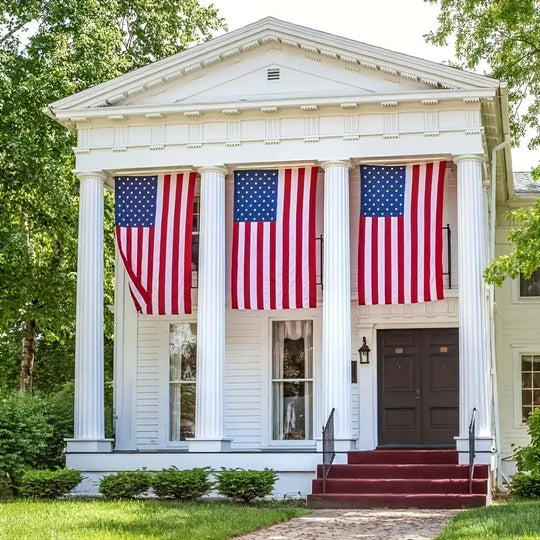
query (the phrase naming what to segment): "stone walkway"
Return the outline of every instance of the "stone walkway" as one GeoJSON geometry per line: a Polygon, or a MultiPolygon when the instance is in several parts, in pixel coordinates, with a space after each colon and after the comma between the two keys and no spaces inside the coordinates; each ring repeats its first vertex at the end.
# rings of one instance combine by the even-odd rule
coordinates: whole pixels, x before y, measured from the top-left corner
{"type": "Polygon", "coordinates": [[[458,512],[454,510],[433,510],[411,509],[403,510],[381,509],[366,509],[364,510],[315,510],[311,514],[282,523],[239,537],[238,540],[347,540],[351,539],[374,540],[421,540],[432,539],[439,533],[450,518],[458,512]]]}

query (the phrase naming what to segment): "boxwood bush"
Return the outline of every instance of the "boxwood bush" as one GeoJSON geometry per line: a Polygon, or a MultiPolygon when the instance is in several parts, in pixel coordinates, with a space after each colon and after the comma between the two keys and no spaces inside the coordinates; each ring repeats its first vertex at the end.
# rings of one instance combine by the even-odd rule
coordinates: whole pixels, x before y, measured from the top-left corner
{"type": "Polygon", "coordinates": [[[258,498],[262,498],[271,494],[278,476],[272,469],[266,468],[262,470],[227,469],[223,468],[220,472],[216,473],[218,493],[237,500],[248,502],[258,498]]]}
{"type": "Polygon", "coordinates": [[[152,473],[148,471],[127,471],[105,476],[101,481],[99,487],[99,492],[105,497],[111,499],[132,499],[140,495],[149,489],[152,483],[152,473]]]}
{"type": "Polygon", "coordinates": [[[519,472],[514,474],[510,482],[510,490],[512,495],[518,498],[535,499],[540,498],[540,474],[536,473],[529,473],[519,472]]]}
{"type": "Polygon", "coordinates": [[[66,495],[79,484],[82,479],[80,472],[78,471],[66,469],[60,469],[56,470],[28,470],[23,473],[20,484],[19,492],[22,496],[49,499],[57,498],[66,495]]]}
{"type": "Polygon", "coordinates": [[[157,497],[164,498],[172,498],[182,500],[193,500],[207,494],[213,487],[213,482],[210,481],[209,476],[211,471],[209,467],[203,468],[197,468],[186,470],[180,470],[175,467],[171,467],[155,473],[154,472],[152,484],[153,490],[157,497]]]}

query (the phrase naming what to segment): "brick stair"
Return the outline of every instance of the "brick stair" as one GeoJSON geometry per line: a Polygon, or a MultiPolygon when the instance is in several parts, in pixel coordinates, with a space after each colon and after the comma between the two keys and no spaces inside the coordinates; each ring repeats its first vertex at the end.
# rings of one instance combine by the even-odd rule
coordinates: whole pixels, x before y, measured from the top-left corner
{"type": "Polygon", "coordinates": [[[410,507],[439,509],[446,508],[465,508],[486,505],[488,500],[488,465],[475,465],[472,492],[469,495],[468,482],[468,466],[458,464],[458,453],[452,450],[376,450],[372,451],[348,452],[348,465],[332,465],[326,484],[326,493],[323,493],[322,466],[318,466],[317,477],[312,484],[312,494],[308,496],[308,508],[360,508],[373,507],[406,508],[410,507]]]}

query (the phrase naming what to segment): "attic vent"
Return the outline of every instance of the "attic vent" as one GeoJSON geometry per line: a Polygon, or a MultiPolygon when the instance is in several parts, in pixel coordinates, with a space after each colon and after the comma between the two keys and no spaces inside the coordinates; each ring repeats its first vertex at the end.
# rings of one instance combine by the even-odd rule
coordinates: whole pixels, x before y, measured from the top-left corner
{"type": "Polygon", "coordinates": [[[280,69],[278,68],[269,68],[267,71],[267,80],[270,81],[279,80],[280,78],[280,69]]]}

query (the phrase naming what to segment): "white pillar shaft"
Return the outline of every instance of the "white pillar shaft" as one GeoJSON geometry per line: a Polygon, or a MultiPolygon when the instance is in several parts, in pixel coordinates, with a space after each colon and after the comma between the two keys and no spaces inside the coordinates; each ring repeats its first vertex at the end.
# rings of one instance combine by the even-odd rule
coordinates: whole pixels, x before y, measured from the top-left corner
{"type": "Polygon", "coordinates": [[[198,292],[198,329],[195,439],[210,440],[223,440],[223,395],[225,348],[225,189],[225,169],[214,167],[200,169],[201,179],[198,292]]]}
{"type": "Polygon", "coordinates": [[[487,235],[483,196],[481,160],[474,156],[465,156],[456,159],[457,166],[459,285],[459,349],[460,371],[460,438],[468,437],[468,427],[472,410],[476,406],[476,437],[491,437],[491,409],[489,339],[486,330],[487,311],[483,273],[487,263],[486,250],[487,235]]]}
{"type": "Polygon", "coordinates": [[[352,439],[351,420],[351,382],[350,377],[351,321],[350,274],[349,186],[349,164],[344,162],[331,162],[322,165],[325,170],[324,191],[324,257],[323,280],[323,340],[322,367],[323,411],[325,422],[332,409],[335,408],[334,430],[336,439],[352,439]]]}
{"type": "Polygon", "coordinates": [[[103,334],[103,230],[104,186],[102,177],[97,174],[80,177],[80,188],[79,227],[76,332],[74,440],[104,440],[104,357],[103,334]]]}

